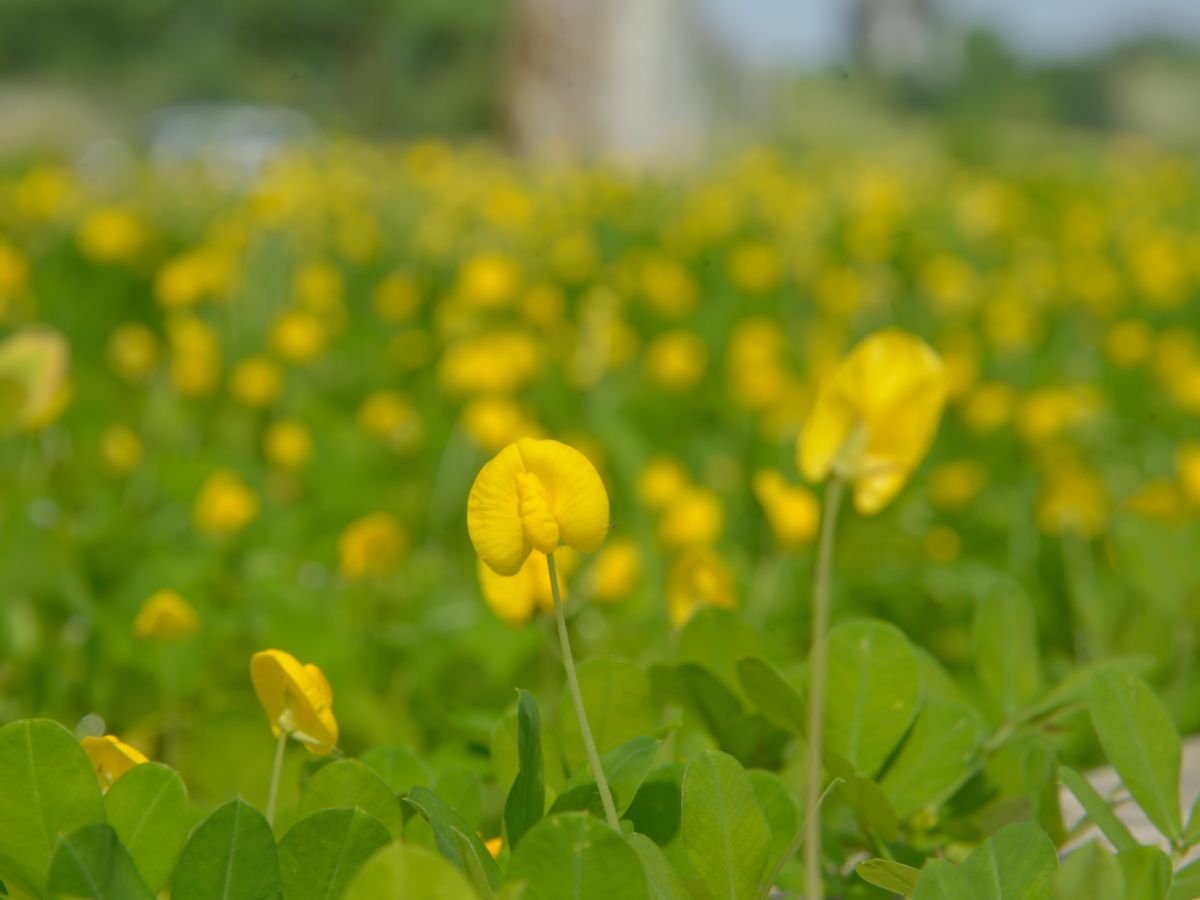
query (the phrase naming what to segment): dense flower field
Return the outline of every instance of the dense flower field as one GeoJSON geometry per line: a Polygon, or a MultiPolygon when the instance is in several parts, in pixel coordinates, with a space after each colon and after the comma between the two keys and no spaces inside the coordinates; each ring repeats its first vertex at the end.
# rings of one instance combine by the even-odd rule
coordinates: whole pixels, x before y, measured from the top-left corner
{"type": "Polygon", "coordinates": [[[1200,169],[1130,140],[1048,156],[961,163],[939,155],[747,154],[702,171],[655,176],[609,168],[529,168],[481,148],[336,146],[275,161],[254,174],[215,166],[24,167],[0,173],[0,482],[0,815],[0,879],[10,896],[183,897],[756,897],[1079,898],[1200,898],[1200,871],[1186,868],[1200,825],[1179,808],[1179,734],[1200,730],[1200,563],[1200,169]],[[1139,845],[1109,807],[1135,802],[1162,834],[1161,848],[1139,845]],[[1077,772],[1107,761],[1127,791],[1101,798],[1077,772]],[[1062,821],[1060,785],[1084,804],[1087,822],[1062,821]]]}

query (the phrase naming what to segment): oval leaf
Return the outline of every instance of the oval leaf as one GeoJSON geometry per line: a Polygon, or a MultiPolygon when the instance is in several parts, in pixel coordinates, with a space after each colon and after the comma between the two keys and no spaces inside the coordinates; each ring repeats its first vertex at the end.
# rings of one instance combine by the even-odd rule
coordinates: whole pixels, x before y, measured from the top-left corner
{"type": "Polygon", "coordinates": [[[557,900],[567,897],[577,900],[644,900],[648,898],[646,878],[638,855],[625,839],[594,817],[581,813],[566,813],[542,821],[527,833],[521,844],[513,854],[509,870],[509,878],[527,882],[526,900],[557,900]]]}
{"type": "MultiPolygon", "coordinates": [[[[583,663],[578,670],[579,683],[588,720],[598,752],[602,754],[614,749],[640,735],[652,732],[657,724],[657,714],[648,677],[640,667],[626,660],[600,658],[583,663]]],[[[574,771],[587,760],[573,703],[569,694],[564,693],[560,709],[562,749],[570,770],[574,771]]]]}
{"type": "Polygon", "coordinates": [[[279,875],[277,849],[270,826],[259,812],[239,798],[217,809],[193,831],[182,851],[172,879],[172,900],[210,900],[215,897],[231,900],[275,900],[279,892],[279,875]]]}
{"type": "Polygon", "coordinates": [[[279,844],[280,880],[283,900],[336,900],[343,892],[359,868],[381,848],[390,842],[392,836],[379,820],[357,808],[348,808],[322,810],[300,821],[289,830],[279,844]]]}
{"type": "Polygon", "coordinates": [[[1006,718],[1010,720],[1039,693],[1041,681],[1034,610],[1025,594],[1015,587],[1006,586],[995,591],[980,602],[976,612],[973,627],[976,668],[982,681],[1006,718]]]}
{"type": "Polygon", "coordinates": [[[393,836],[399,836],[401,825],[401,814],[399,802],[385,781],[370,768],[357,760],[343,759],[325,766],[314,775],[305,788],[300,798],[298,818],[306,818],[324,809],[347,808],[358,808],[384,824],[393,836]]]}
{"type": "Polygon", "coordinates": [[[148,886],[154,891],[161,889],[168,881],[188,832],[188,813],[186,788],[177,772],[158,763],[147,763],[134,767],[118,779],[104,796],[104,805],[108,820],[148,886]]]}
{"type": "Polygon", "coordinates": [[[49,897],[83,897],[95,900],[153,900],[153,894],[139,875],[132,859],[120,842],[114,828],[103,824],[91,824],[83,827],[59,839],[50,862],[47,887],[49,897]]]}
{"type": "Polygon", "coordinates": [[[393,843],[381,849],[364,864],[342,896],[342,900],[412,900],[419,897],[423,900],[478,900],[461,872],[432,852],[415,846],[393,843]]]}
{"type": "Polygon", "coordinates": [[[1002,828],[970,854],[960,867],[960,872],[973,900],[1050,900],[1053,896],[1054,883],[1057,867],[1057,856],[1051,841],[1041,829],[1031,823],[1018,823],[1002,828]]]}

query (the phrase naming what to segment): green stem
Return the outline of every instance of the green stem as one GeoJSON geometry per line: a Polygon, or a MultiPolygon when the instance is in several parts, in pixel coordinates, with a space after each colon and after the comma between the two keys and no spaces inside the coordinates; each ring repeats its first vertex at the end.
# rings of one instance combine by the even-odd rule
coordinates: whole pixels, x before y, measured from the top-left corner
{"type": "Polygon", "coordinates": [[[273,826],[276,808],[288,733],[282,730],[277,742],[266,810],[266,817],[268,824],[273,826]]]}
{"type": "Polygon", "coordinates": [[[830,480],[825,494],[813,588],[813,606],[808,711],[806,777],[805,833],[806,900],[823,900],[823,884],[821,864],[821,829],[820,812],[827,659],[826,633],[828,629],[831,605],[833,548],[837,517],[844,485],[840,476],[836,474],[830,480]]]}
{"type": "Polygon", "coordinates": [[[554,556],[552,552],[547,555],[549,577],[554,602],[557,627],[568,684],[572,697],[581,735],[595,782],[598,789],[608,824],[615,831],[620,833],[620,825],[610,790],[602,768],[600,758],[588,722],[571,649],[559,587],[554,556]]]}

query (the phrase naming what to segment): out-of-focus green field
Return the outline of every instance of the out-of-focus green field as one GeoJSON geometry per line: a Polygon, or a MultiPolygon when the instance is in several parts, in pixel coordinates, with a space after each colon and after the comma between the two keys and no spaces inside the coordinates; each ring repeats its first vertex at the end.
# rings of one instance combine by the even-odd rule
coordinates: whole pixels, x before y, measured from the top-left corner
{"type": "MultiPolygon", "coordinates": [[[[706,170],[659,177],[610,169],[532,168],[477,147],[344,145],[276,161],[247,181],[200,169],[139,169],[103,188],[53,164],[17,168],[0,175],[0,306],[5,332],[48,325],[70,344],[69,378],[59,398],[0,445],[0,722],[35,715],[107,730],[182,770],[195,802],[207,808],[239,791],[261,801],[270,767],[270,742],[246,672],[252,651],[277,646],[321,667],[332,684],[344,751],[400,743],[457,778],[489,814],[488,746],[517,685],[554,699],[563,692],[548,619],[523,615],[521,585],[495,584],[488,604],[465,528],[466,495],[482,462],[520,435],[552,436],[582,449],[599,468],[611,497],[613,528],[605,550],[568,565],[568,603],[579,656],[619,655],[646,664],[698,653],[719,674],[752,649],[794,674],[805,659],[819,488],[800,482],[794,447],[815,386],[859,336],[893,323],[925,338],[946,360],[951,396],[933,449],[900,498],[878,517],[844,516],[837,550],[834,622],[866,614],[893,622],[976,692],[971,624],[977,600],[1002,583],[1018,583],[1032,599],[1047,681],[1098,658],[1139,655],[1185,731],[1200,726],[1195,628],[1200,609],[1197,517],[1200,512],[1200,174],[1194,164],[1129,140],[1065,154],[961,164],[937,154],[751,152],[706,170]],[[147,598],[169,588],[198,612],[196,633],[175,641],[135,633],[134,620],[147,598]],[[738,630],[679,649],[681,625],[706,603],[738,608],[738,630]]],[[[675,737],[681,751],[707,745],[703,727],[686,716],[675,737]]],[[[1093,754],[1085,728],[1065,731],[1066,757],[1093,754]]]]}

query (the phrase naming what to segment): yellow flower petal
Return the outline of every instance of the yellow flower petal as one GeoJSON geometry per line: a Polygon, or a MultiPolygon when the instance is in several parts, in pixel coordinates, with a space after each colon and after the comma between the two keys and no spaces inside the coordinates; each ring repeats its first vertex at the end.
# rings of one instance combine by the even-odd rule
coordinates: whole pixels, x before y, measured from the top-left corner
{"type": "Polygon", "coordinates": [[[332,711],[332,691],[322,672],[314,664],[303,665],[288,653],[278,650],[266,650],[254,654],[251,660],[251,676],[257,696],[268,716],[273,733],[277,736],[284,732],[302,743],[315,755],[327,755],[337,746],[338,726],[332,711]]]}
{"type": "Polygon", "coordinates": [[[519,512],[518,477],[524,470],[524,464],[516,443],[505,448],[483,467],[477,476],[468,499],[468,530],[477,554],[492,569],[500,575],[512,576],[518,571],[532,549],[526,538],[519,512]]]}
{"type": "Polygon", "coordinates": [[[550,501],[551,510],[557,522],[561,542],[579,551],[590,552],[598,549],[603,543],[609,530],[609,500],[602,481],[593,464],[579,451],[558,441],[523,438],[516,445],[524,462],[525,468],[545,485],[550,501]]]}
{"type": "Polygon", "coordinates": [[[121,741],[113,735],[106,735],[102,737],[86,737],[82,739],[81,745],[91,761],[102,786],[106,790],[119,778],[132,768],[148,761],[147,757],[135,748],[121,741]]]}

